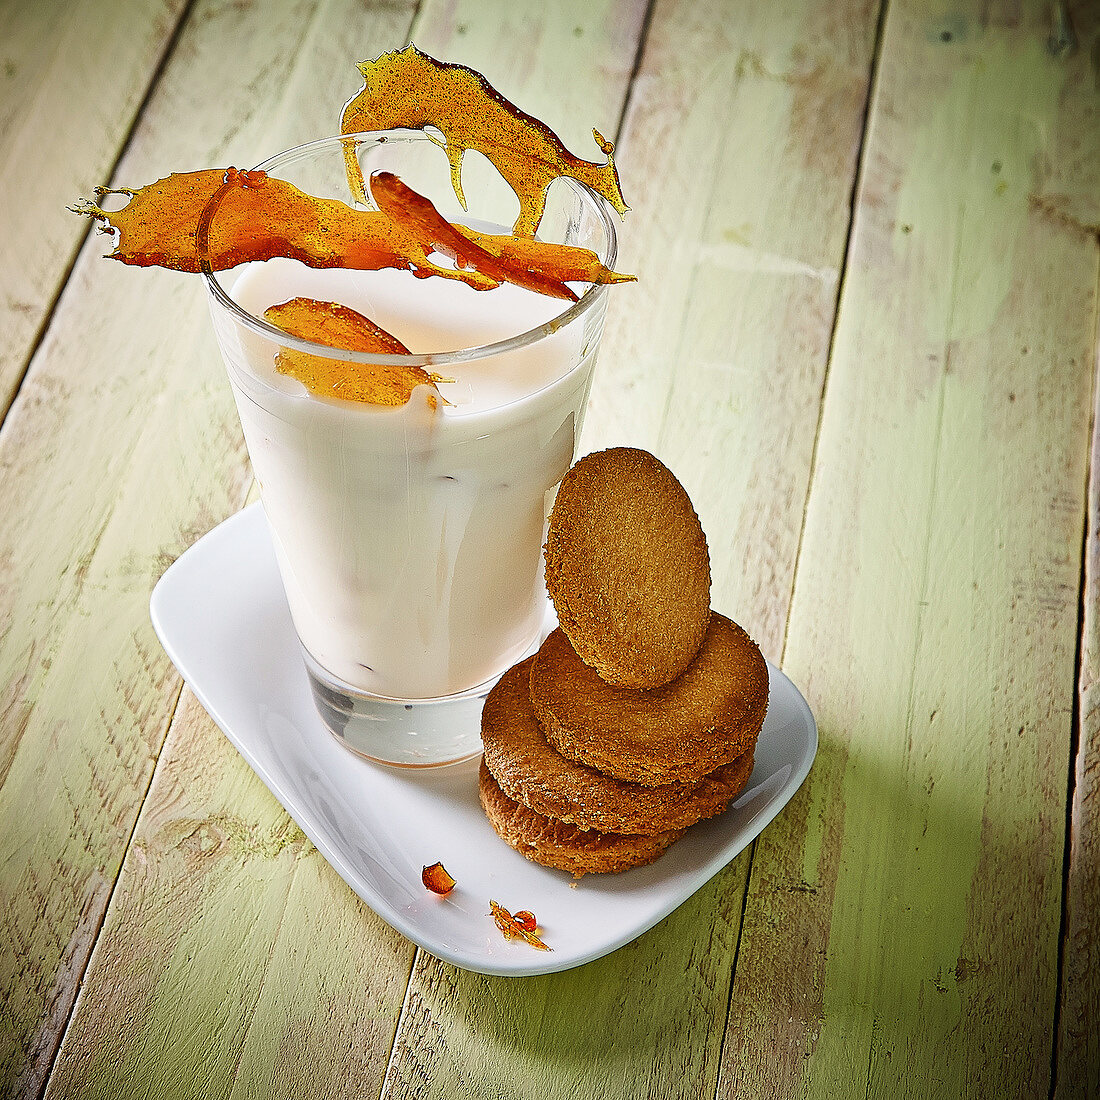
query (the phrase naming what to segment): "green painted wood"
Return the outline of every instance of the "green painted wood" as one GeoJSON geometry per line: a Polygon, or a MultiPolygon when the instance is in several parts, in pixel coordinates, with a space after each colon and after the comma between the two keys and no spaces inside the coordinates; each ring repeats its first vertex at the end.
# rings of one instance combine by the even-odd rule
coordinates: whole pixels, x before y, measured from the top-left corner
{"type": "Polygon", "coordinates": [[[1097,235],[1074,219],[1093,171],[1074,171],[1074,160],[1096,163],[1089,54],[1051,51],[1046,4],[1018,13],[909,0],[888,7],[784,658],[785,669],[805,688],[822,728],[819,758],[801,795],[757,843],[718,1091],[723,1095],[1038,1096],[1049,1091],[1061,908],[1066,789],[1074,700],[1078,591],[1097,313],[1097,235]]]}
{"type": "Polygon", "coordinates": [[[619,443],[647,447],[669,464],[688,490],[711,544],[714,605],[747,627],[770,658],[777,659],[782,645],[850,212],[849,207],[869,80],[878,4],[869,0],[811,3],[669,3],[657,5],[623,147],[623,174],[634,179],[623,266],[639,273],[639,282],[613,298],[584,443],[586,450],[619,443]]]}
{"type": "Polygon", "coordinates": [[[378,1093],[404,996],[414,948],[362,905],[277,804],[186,690],[162,755],[45,1097],[134,1097],[188,1095],[215,1097],[299,1097],[378,1093]]]}
{"type": "MultiPolygon", "coordinates": [[[[1073,1097],[1100,1098],[1100,849],[1100,419],[1094,405],[1084,588],[1077,715],[1078,743],[1072,771],[1072,797],[1070,803],[1063,948],[1057,1042],[1055,1056],[1055,1096],[1061,1100],[1073,1097]]],[[[1100,203],[1100,188],[1092,193],[1100,203]]],[[[1095,387],[1097,397],[1100,401],[1100,387],[1095,387]]]]}
{"type": "MultiPolygon", "coordinates": [[[[655,5],[618,150],[623,187],[632,209],[624,224],[624,265],[642,278],[613,296],[584,442],[587,448],[623,442],[652,447],[681,473],[703,516],[713,550],[716,601],[754,629],[774,655],[781,646],[827,353],[874,40],[875,11],[861,4],[801,3],[778,14],[774,6],[671,1],[655,5]],[[761,530],[787,560],[767,560],[767,548],[737,557],[761,530]],[[805,147],[831,142],[839,147],[809,158],[805,147]],[[758,386],[777,397],[775,408],[762,407],[758,386]],[[813,212],[793,225],[792,208],[813,212]]],[[[520,981],[477,978],[422,956],[415,970],[386,1085],[386,1096],[691,1097],[714,1093],[748,861],[747,853],[642,939],[598,962],[558,975],[520,981]]]]}
{"type": "MultiPolygon", "coordinates": [[[[103,917],[178,694],[178,681],[148,624],[148,594],[163,569],[196,538],[240,505],[250,481],[233,404],[210,329],[202,288],[194,279],[165,272],[137,271],[103,260],[104,242],[94,239],[82,252],[0,438],[0,797],[0,1082],[35,1094],[46,1077],[103,917]]],[[[253,164],[264,155],[318,134],[358,82],[333,63],[334,25],[368,43],[394,44],[407,34],[409,7],[331,3],[197,4],[130,142],[114,182],[142,185],[174,169],[225,163],[253,164]]],[[[101,180],[85,179],[82,192],[101,180]]]]}
{"type": "MultiPolygon", "coordinates": [[[[1100,661],[1100,416],[1094,403],[1087,529],[1077,703],[1078,752],[1072,764],[1072,796],[1070,801],[1060,1009],[1055,1058],[1055,1095],[1061,1100],[1076,1097],[1100,1098],[1100,661]]],[[[1088,65],[1076,62],[1066,77],[1076,83],[1074,99],[1081,109],[1079,127],[1067,127],[1052,137],[1066,151],[1052,160],[1051,169],[1059,174],[1037,205],[1086,236],[1100,237],[1100,140],[1100,98],[1095,95],[1097,44],[1100,40],[1100,17],[1094,12],[1075,12],[1070,48],[1093,59],[1088,65]]],[[[1094,398],[1100,402],[1100,319],[1092,342],[1097,365],[1094,398]]]]}
{"type": "Polygon", "coordinates": [[[107,4],[73,3],[63,0],[5,0],[0,6],[0,191],[6,198],[0,209],[0,236],[7,261],[0,268],[0,420],[5,413],[29,361],[37,337],[62,286],[86,229],[64,209],[89,179],[102,179],[110,172],[185,5],[184,0],[124,0],[107,4]]]}

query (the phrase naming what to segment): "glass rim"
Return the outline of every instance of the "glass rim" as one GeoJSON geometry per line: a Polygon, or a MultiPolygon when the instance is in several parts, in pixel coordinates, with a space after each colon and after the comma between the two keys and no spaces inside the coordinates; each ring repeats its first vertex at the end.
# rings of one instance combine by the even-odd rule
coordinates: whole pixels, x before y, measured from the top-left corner
{"type": "MultiPolygon", "coordinates": [[[[388,366],[442,367],[471,362],[515,351],[535,343],[566,327],[597,304],[606,294],[608,283],[592,283],[579,298],[546,322],[501,340],[450,351],[400,354],[386,354],[346,350],[294,336],[244,309],[226,292],[205,254],[200,259],[200,267],[209,295],[240,324],[267,339],[294,350],[328,358],[367,365],[388,366]]],[[[353,141],[356,145],[429,142],[439,148],[441,142],[424,131],[402,129],[361,132],[329,136],[295,146],[270,156],[252,169],[268,172],[306,157],[322,148],[353,141]]],[[[607,254],[599,259],[607,269],[613,270],[617,256],[617,236],[609,205],[603,197],[584,184],[570,177],[561,176],[571,189],[590,203],[607,236],[607,254]]],[[[202,220],[208,228],[217,212],[219,200],[206,207],[202,220]]]]}

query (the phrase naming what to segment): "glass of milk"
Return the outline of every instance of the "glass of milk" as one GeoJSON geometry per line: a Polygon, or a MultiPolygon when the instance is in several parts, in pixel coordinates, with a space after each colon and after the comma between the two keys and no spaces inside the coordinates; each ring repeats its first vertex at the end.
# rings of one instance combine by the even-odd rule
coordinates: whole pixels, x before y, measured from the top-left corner
{"type": "MultiPolygon", "coordinates": [[[[574,460],[604,319],[607,287],[577,285],[580,301],[571,303],[507,285],[485,292],[442,277],[416,278],[408,271],[313,270],[294,260],[276,259],[206,276],[215,331],[226,364],[314,700],[323,723],[352,750],[378,762],[410,766],[438,765],[466,759],[480,752],[480,704],[501,673],[538,647],[549,611],[542,578],[542,545],[555,487],[574,460]],[[265,308],[298,296],[338,302],[364,314],[400,340],[413,354],[402,359],[452,381],[438,383],[442,403],[428,386],[417,387],[407,405],[397,409],[319,396],[274,367],[284,347],[358,363],[393,362],[385,357],[336,350],[291,337],[261,320],[265,308]]],[[[447,219],[506,233],[519,208],[515,197],[483,157],[467,153],[462,185],[470,209],[463,212],[454,196],[446,153],[433,138],[418,131],[395,131],[352,138],[365,176],[386,169],[432,200],[447,219]]],[[[581,184],[563,178],[552,183],[539,238],[589,248],[611,269],[616,259],[615,227],[607,204],[581,184]]],[[[283,152],[258,167],[314,195],[351,201],[344,159],[345,138],[335,137],[283,152]]]]}

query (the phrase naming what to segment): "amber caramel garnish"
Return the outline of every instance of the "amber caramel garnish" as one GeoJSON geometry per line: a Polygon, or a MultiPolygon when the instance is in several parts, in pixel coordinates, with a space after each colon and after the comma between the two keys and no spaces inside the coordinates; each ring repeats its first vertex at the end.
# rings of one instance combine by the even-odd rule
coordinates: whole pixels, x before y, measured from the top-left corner
{"type": "MultiPolygon", "coordinates": [[[[361,364],[283,347],[276,356],[275,369],[302,382],[310,391],[319,395],[385,406],[406,405],[415,386],[426,384],[434,388],[438,378],[416,365],[361,364]]],[[[409,354],[403,344],[362,314],[341,304],[300,297],[265,309],[264,320],[294,336],[342,350],[394,355],[409,354]]]]}
{"type": "MultiPolygon", "coordinates": [[[[593,129],[594,139],[607,161],[601,164],[583,160],[570,153],[548,126],[519,109],[493,88],[482,75],[465,66],[437,61],[410,45],[402,50],[387,53],[358,65],[365,85],[343,108],[341,133],[433,127],[443,134],[455,194],[466,210],[461,181],[462,158],[469,148],[485,154],[518,197],[521,208],[512,233],[532,238],[543,215],[549,184],[562,175],[576,179],[604,197],[620,215],[628,209],[623,198],[613,158],[613,146],[593,129]]],[[[362,174],[352,146],[345,147],[349,183],[356,198],[365,203],[362,174]]]]}
{"type": "MultiPolygon", "coordinates": [[[[546,125],[521,111],[492,88],[480,74],[464,66],[436,61],[411,46],[359,65],[365,87],[343,107],[342,134],[406,128],[423,130],[446,151],[455,192],[465,210],[461,179],[462,158],[469,148],[485,154],[519,198],[520,212],[512,235],[481,234],[445,220],[432,203],[389,172],[372,175],[370,190],[376,209],[356,208],[338,200],[315,197],[261,170],[213,169],[176,173],[140,189],[96,187],[96,201],[74,204],[73,211],[94,218],[100,231],[117,235],[110,257],[132,266],[159,266],[183,272],[211,272],[278,257],[293,259],[311,267],[361,270],[400,269],[422,278],[436,276],[461,281],[478,290],[492,289],[507,281],[539,293],[575,301],[578,293],[568,284],[614,283],[634,279],[609,270],[591,250],[534,240],[550,183],[560,176],[570,176],[604,197],[621,214],[626,211],[609,142],[592,132],[607,161],[601,164],[574,157],[546,125]],[[102,205],[109,195],[127,199],[117,210],[102,205]]],[[[276,356],[276,367],[319,394],[383,405],[405,405],[416,386],[443,380],[418,367],[351,364],[334,357],[285,348],[276,356]]],[[[363,315],[336,303],[298,298],[265,311],[265,319],[296,337],[345,350],[398,355],[409,354],[401,344],[363,315]]],[[[342,142],[353,197],[366,207],[365,187],[352,138],[342,142]]]]}
{"type": "Polygon", "coordinates": [[[414,233],[419,241],[431,243],[434,250],[454,261],[459,268],[473,267],[483,274],[502,282],[510,281],[539,293],[575,301],[578,296],[559,278],[552,278],[536,270],[525,269],[521,264],[508,262],[486,250],[476,241],[443,218],[430,201],[411,189],[392,173],[380,172],[372,175],[370,181],[371,195],[379,209],[414,233]]]}
{"type": "Polygon", "coordinates": [[[446,870],[440,861],[432,865],[423,867],[422,874],[422,882],[426,888],[439,895],[445,895],[451,891],[455,885],[455,881],[446,870]]]}
{"type": "Polygon", "coordinates": [[[288,256],[314,268],[406,269],[423,278],[432,275],[459,280],[481,291],[507,281],[570,300],[576,297],[566,282],[616,282],[631,278],[608,270],[590,250],[503,236],[469,234],[443,219],[428,200],[393,177],[375,185],[387,210],[359,210],[337,200],[317,198],[261,171],[228,168],[174,174],[138,190],[97,188],[97,199],[113,193],[129,197],[119,210],[107,210],[97,203],[80,203],[72,209],[97,219],[103,231],[119,234],[111,257],[134,266],[159,266],[186,272],[202,271],[204,254],[212,271],[224,270],[245,262],[288,256]],[[455,258],[456,266],[441,265],[429,258],[432,253],[455,258]]]}
{"type": "Polygon", "coordinates": [[[536,917],[531,911],[525,910],[520,910],[513,914],[513,919],[516,924],[527,931],[532,932],[536,932],[538,926],[536,917]]]}
{"type": "MultiPolygon", "coordinates": [[[[536,933],[533,928],[527,927],[527,919],[517,919],[518,915],[514,916],[505,908],[494,900],[490,900],[491,914],[498,928],[508,938],[520,938],[532,946],[542,950],[552,950],[536,933]]],[[[525,917],[529,917],[534,920],[533,915],[526,911],[520,911],[525,917]]]]}
{"type": "Polygon", "coordinates": [[[580,247],[564,245],[553,245],[533,239],[504,235],[481,234],[459,224],[454,227],[470,240],[501,261],[503,271],[509,272],[509,281],[535,289],[535,278],[544,276],[552,282],[574,282],[598,284],[611,284],[636,280],[635,276],[612,271],[603,266],[594,252],[580,247]]]}
{"type": "Polygon", "coordinates": [[[357,210],[337,200],[315,198],[288,183],[256,170],[246,172],[231,168],[176,173],[138,190],[97,189],[98,198],[113,192],[129,195],[129,202],[119,210],[108,211],[93,203],[76,208],[100,220],[105,229],[117,231],[119,237],[111,257],[135,266],[159,266],[187,272],[202,271],[201,253],[205,252],[212,270],[224,270],[245,262],[281,257],[296,259],[314,268],[344,267],[365,270],[414,267],[425,272],[463,280],[483,289],[498,285],[498,281],[471,269],[459,271],[439,267],[427,259],[427,249],[386,215],[375,211],[357,210]]]}

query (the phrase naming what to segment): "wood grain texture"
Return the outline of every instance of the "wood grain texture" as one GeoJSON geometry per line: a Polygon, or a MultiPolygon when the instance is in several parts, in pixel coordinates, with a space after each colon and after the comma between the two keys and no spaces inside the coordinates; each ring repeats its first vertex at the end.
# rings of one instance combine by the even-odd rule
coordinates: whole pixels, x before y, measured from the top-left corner
{"type": "Polygon", "coordinates": [[[207,1097],[352,1096],[379,1091],[415,950],[362,905],[278,805],[186,690],[166,743],[46,1096],[167,1097],[201,1065],[207,1097]]]}
{"type": "MultiPolygon", "coordinates": [[[[717,570],[716,597],[779,651],[790,588],[832,318],[874,36],[875,12],[862,5],[800,4],[776,20],[774,6],[673,2],[655,5],[617,154],[630,212],[624,221],[624,267],[641,275],[639,285],[615,288],[584,441],[586,447],[628,443],[652,447],[682,475],[705,520],[717,570]],[[765,528],[775,541],[747,561],[734,556],[765,528]],[[810,207],[815,214],[792,228],[789,205],[810,207]],[[802,142],[836,142],[819,157],[809,157],[802,142]],[[760,385],[774,397],[777,408],[761,407],[760,385]],[[751,221],[735,205],[754,197],[751,221]],[[775,186],[774,206],[756,194],[775,186]],[[787,560],[762,560],[782,551],[787,560]],[[792,446],[777,454],[781,437],[792,446]]],[[[566,973],[520,982],[478,978],[427,958],[418,959],[386,1084],[385,1096],[698,1097],[713,1092],[740,921],[747,853],[641,940],[597,962],[566,973]]]]}
{"type": "Polygon", "coordinates": [[[50,0],[5,0],[0,8],[0,191],[6,198],[0,209],[0,233],[6,261],[0,268],[0,420],[6,411],[26,368],[35,343],[88,227],[64,209],[85,187],[106,177],[115,161],[186,3],[182,0],[119,0],[104,4],[50,0]]]}
{"type": "Polygon", "coordinates": [[[624,232],[623,268],[638,272],[639,282],[613,295],[583,444],[586,450],[620,443],[646,447],[663,459],[683,482],[698,512],[711,545],[714,606],[743,624],[773,660],[782,644],[849,219],[849,208],[872,60],[877,3],[811,3],[658,3],[654,13],[620,152],[627,197],[632,206],[624,232]]]}
{"type": "Polygon", "coordinates": [[[1066,780],[1074,700],[1074,661],[1097,300],[1097,239],[1071,218],[1050,216],[1051,193],[1073,179],[1070,159],[1091,156],[1088,56],[1050,51],[1048,12],[910,1],[888,7],[784,661],[818,715],[822,745],[806,786],[757,844],[723,1061],[721,1095],[1037,1096],[1048,1093],[1057,971],[1066,780]]]}
{"type": "MultiPolygon", "coordinates": [[[[250,481],[237,421],[198,281],[166,272],[136,271],[103,260],[104,244],[94,239],[82,252],[0,436],[0,716],[0,1083],[36,1092],[51,1062],[122,861],[178,691],[178,682],[148,623],[148,594],[162,570],[196,538],[240,505],[250,481]]],[[[364,40],[402,41],[411,16],[408,8],[336,3],[221,4],[197,3],[113,181],[140,186],[176,168],[249,163],[328,128],[359,77],[333,64],[330,27],[359,28],[364,40]]]]}
{"type": "MultiPolygon", "coordinates": [[[[1078,694],[1078,745],[1071,772],[1072,790],[1068,821],[1068,851],[1061,986],[1055,1066],[1055,1097],[1100,1098],[1100,418],[1094,405],[1084,582],[1078,694]]],[[[1094,385],[1095,398],[1100,402],[1100,385],[1094,385]]]]}
{"type": "MultiPolygon", "coordinates": [[[[1092,341],[1096,362],[1087,528],[1085,548],[1077,707],[1077,753],[1071,764],[1071,797],[1069,805],[1060,1006],[1054,1068],[1055,1094],[1060,1100],[1076,1097],[1100,1098],[1100,803],[1100,509],[1100,357],[1100,319],[1098,315],[1092,341]]],[[[1097,72],[1100,67],[1100,16],[1083,10],[1074,12],[1070,50],[1091,64],[1075,63],[1067,74],[1067,86],[1072,81],[1074,100],[1082,106],[1079,128],[1063,128],[1051,136],[1061,152],[1050,160],[1052,177],[1043,192],[1035,196],[1035,208],[1087,237],[1100,238],[1100,99],[1095,93],[1097,72]]]]}

